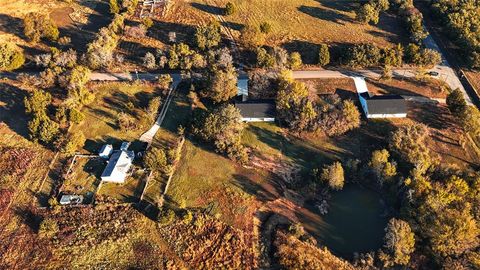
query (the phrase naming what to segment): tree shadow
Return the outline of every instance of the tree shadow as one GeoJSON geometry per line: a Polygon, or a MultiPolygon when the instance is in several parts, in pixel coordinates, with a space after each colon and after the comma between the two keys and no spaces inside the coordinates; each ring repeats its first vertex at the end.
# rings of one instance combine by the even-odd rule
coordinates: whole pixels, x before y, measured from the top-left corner
{"type": "Polygon", "coordinates": [[[359,3],[356,1],[347,1],[329,0],[314,0],[319,3],[324,7],[337,10],[340,11],[347,12],[351,12],[357,8],[359,7],[359,3]]]}
{"type": "Polygon", "coordinates": [[[153,26],[149,30],[149,36],[160,41],[165,44],[171,44],[169,33],[174,31],[176,34],[176,42],[178,43],[182,42],[193,46],[194,42],[192,38],[195,33],[195,28],[194,26],[175,23],[159,21],[155,20],[153,26]]]}
{"type": "Polygon", "coordinates": [[[345,23],[357,23],[349,17],[343,14],[331,10],[318,7],[305,6],[303,5],[299,7],[298,8],[299,11],[318,19],[322,20],[337,23],[335,24],[345,25],[345,23]]]}
{"type": "Polygon", "coordinates": [[[191,3],[190,5],[195,8],[204,12],[214,15],[224,15],[225,13],[225,12],[224,8],[219,7],[211,5],[196,3],[191,3]]]}
{"type": "Polygon", "coordinates": [[[233,30],[237,31],[241,31],[245,26],[244,24],[237,23],[235,22],[225,21],[220,23],[222,24],[220,25],[224,25],[222,26],[227,27],[233,30]]]}
{"type": "Polygon", "coordinates": [[[1,82],[0,83],[0,122],[4,123],[12,130],[19,135],[23,137],[28,139],[28,129],[27,125],[29,118],[25,113],[24,100],[27,95],[25,91],[15,86],[1,82]]]}

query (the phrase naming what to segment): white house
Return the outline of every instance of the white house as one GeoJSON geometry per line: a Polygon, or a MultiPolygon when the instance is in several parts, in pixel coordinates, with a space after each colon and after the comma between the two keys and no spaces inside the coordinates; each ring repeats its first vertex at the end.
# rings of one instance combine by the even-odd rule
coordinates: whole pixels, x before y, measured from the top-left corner
{"type": "Polygon", "coordinates": [[[107,182],[124,183],[135,156],[134,151],[123,150],[115,151],[111,156],[106,167],[103,172],[101,176],[101,180],[107,182]]]}
{"type": "Polygon", "coordinates": [[[106,159],[108,159],[112,153],[113,151],[113,146],[110,144],[105,144],[107,145],[103,145],[101,149],[98,154],[99,154],[99,157],[106,159]]]}
{"type": "Polygon", "coordinates": [[[267,100],[261,101],[253,101],[238,103],[236,103],[236,107],[239,109],[242,116],[242,121],[247,122],[275,122],[275,106],[274,102],[267,100]]]}

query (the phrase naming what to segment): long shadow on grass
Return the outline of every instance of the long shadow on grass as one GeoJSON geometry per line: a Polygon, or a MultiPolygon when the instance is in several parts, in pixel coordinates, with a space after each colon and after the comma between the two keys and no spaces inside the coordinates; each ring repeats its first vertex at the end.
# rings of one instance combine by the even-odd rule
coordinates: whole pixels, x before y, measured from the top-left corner
{"type": "Polygon", "coordinates": [[[303,5],[299,7],[298,8],[299,11],[321,20],[333,22],[337,24],[344,25],[346,24],[344,23],[354,23],[356,22],[349,17],[343,14],[330,10],[317,7],[305,6],[303,5]]]}
{"type": "Polygon", "coordinates": [[[319,3],[324,7],[337,10],[340,11],[347,12],[351,12],[357,8],[359,7],[359,3],[356,1],[347,0],[349,1],[329,0],[314,0],[319,3]]]}
{"type": "Polygon", "coordinates": [[[279,150],[284,155],[296,163],[307,169],[317,167],[324,163],[333,161],[343,154],[342,153],[334,150],[322,150],[305,141],[302,141],[298,139],[289,137],[288,138],[280,134],[261,128],[254,126],[247,127],[255,134],[260,141],[275,149],[279,150]]]}
{"type": "MultiPolygon", "coordinates": [[[[368,83],[369,83],[383,90],[385,90],[389,94],[404,95],[408,95],[419,96],[426,97],[422,95],[404,88],[397,87],[389,85],[380,81],[369,79],[368,78],[368,83]]],[[[419,83],[417,82],[416,82],[417,84],[419,83]]]]}
{"type": "Polygon", "coordinates": [[[224,15],[225,12],[223,8],[211,5],[196,3],[191,3],[191,6],[202,11],[215,15],[224,15]]]}
{"type": "Polygon", "coordinates": [[[0,83],[0,123],[3,122],[11,129],[18,134],[28,139],[28,131],[27,126],[28,118],[25,113],[25,109],[23,103],[26,96],[26,92],[19,88],[15,86],[8,84],[4,83],[0,83]]]}

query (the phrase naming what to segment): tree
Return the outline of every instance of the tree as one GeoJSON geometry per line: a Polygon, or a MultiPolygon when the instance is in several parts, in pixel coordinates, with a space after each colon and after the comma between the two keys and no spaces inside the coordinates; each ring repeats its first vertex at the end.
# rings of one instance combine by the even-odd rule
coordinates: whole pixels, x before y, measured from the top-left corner
{"type": "Polygon", "coordinates": [[[32,12],[32,13],[27,14],[24,20],[24,33],[27,38],[34,42],[38,42],[42,38],[46,38],[53,41],[57,40],[59,36],[59,30],[55,24],[48,15],[40,13],[36,13],[32,12]]]}
{"type": "Polygon", "coordinates": [[[266,68],[273,68],[275,64],[275,57],[270,54],[269,54],[265,48],[258,48],[257,51],[257,64],[259,67],[266,68]]]}
{"type": "Polygon", "coordinates": [[[457,89],[453,90],[448,94],[446,99],[446,103],[449,109],[455,116],[459,116],[463,114],[466,110],[467,106],[464,96],[461,90],[457,88],[457,89]]]}
{"type": "Polygon", "coordinates": [[[289,57],[288,61],[288,65],[290,69],[295,70],[295,69],[299,69],[301,68],[303,64],[302,59],[300,53],[296,52],[292,52],[289,57]]]}
{"type": "Polygon", "coordinates": [[[146,109],[147,114],[151,120],[154,120],[158,112],[161,105],[161,99],[160,97],[156,97],[152,99],[151,99],[148,105],[147,111],[146,109]]]}
{"type": "Polygon", "coordinates": [[[229,100],[234,97],[237,93],[237,83],[238,77],[236,72],[233,66],[224,69],[214,70],[212,75],[210,75],[209,84],[209,90],[204,91],[204,95],[212,100],[216,103],[224,102],[229,100]]]}
{"type": "Polygon", "coordinates": [[[352,67],[367,67],[378,66],[382,57],[381,49],[372,44],[357,44],[359,45],[354,45],[349,48],[346,53],[346,57],[345,59],[347,64],[352,67]]]}
{"type": "Polygon", "coordinates": [[[460,117],[461,123],[465,131],[475,136],[480,136],[480,112],[476,107],[472,106],[468,106],[464,112],[465,113],[462,113],[460,117]]]}
{"type": "Polygon", "coordinates": [[[158,171],[167,174],[171,172],[171,167],[168,163],[167,156],[164,150],[160,148],[152,147],[147,152],[144,157],[144,160],[143,160],[145,167],[152,171],[158,171]]]}
{"type": "Polygon", "coordinates": [[[40,224],[40,226],[38,232],[39,237],[44,238],[51,238],[57,234],[59,230],[57,222],[54,219],[50,218],[45,218],[40,224]]]}
{"type": "Polygon", "coordinates": [[[142,22],[143,25],[146,29],[147,30],[151,28],[154,24],[153,20],[149,17],[147,17],[143,19],[142,22]]]}
{"type": "Polygon", "coordinates": [[[23,65],[25,61],[25,57],[22,51],[12,43],[2,43],[4,44],[0,44],[0,71],[11,71],[19,68],[23,65]]]}
{"type": "Polygon", "coordinates": [[[389,0],[374,0],[370,1],[378,10],[382,12],[387,11],[390,7],[390,5],[389,0]]]}
{"type": "Polygon", "coordinates": [[[328,65],[330,62],[330,53],[329,48],[327,44],[322,44],[320,45],[319,56],[319,65],[323,67],[324,66],[328,65]]]}
{"type": "Polygon", "coordinates": [[[85,116],[82,112],[75,108],[71,108],[69,111],[68,118],[72,123],[77,124],[81,123],[85,118],[85,116]]]}
{"type": "Polygon", "coordinates": [[[46,114],[38,114],[33,116],[33,119],[29,121],[28,126],[30,137],[35,140],[38,140],[44,143],[50,143],[55,137],[59,131],[59,125],[55,122],[50,119],[46,114]]]}
{"type": "Polygon", "coordinates": [[[342,126],[344,127],[345,132],[359,127],[361,122],[360,119],[360,113],[358,110],[357,105],[356,107],[352,100],[346,100],[342,101],[341,111],[341,115],[343,116],[342,126]]]}
{"type": "Polygon", "coordinates": [[[239,109],[230,104],[229,105],[223,106],[217,109],[206,117],[203,125],[195,131],[202,139],[208,142],[213,142],[217,151],[220,152],[233,154],[237,151],[244,152],[244,148],[240,146],[241,137],[244,127],[244,125],[241,120],[242,118],[239,109]]]}
{"type": "Polygon", "coordinates": [[[109,0],[110,13],[113,14],[118,14],[120,11],[120,7],[118,1],[119,0],[109,0]]]}
{"type": "Polygon", "coordinates": [[[169,58],[168,65],[170,69],[175,69],[179,68],[185,70],[190,70],[193,64],[192,58],[195,53],[187,44],[181,43],[180,44],[176,44],[171,47],[169,51],[169,58]]]}
{"type": "Polygon", "coordinates": [[[356,14],[356,19],[361,22],[367,24],[371,22],[374,24],[378,24],[379,20],[379,10],[373,5],[369,3],[363,5],[356,11],[355,16],[356,14]]]}
{"type": "Polygon", "coordinates": [[[397,128],[391,135],[389,139],[389,148],[400,156],[403,160],[412,165],[420,172],[424,172],[431,166],[432,162],[429,151],[424,142],[429,134],[428,128],[423,124],[416,123],[412,124],[406,125],[397,128]]]}
{"type": "Polygon", "coordinates": [[[156,67],[156,61],[155,57],[151,52],[147,52],[143,58],[143,64],[146,68],[151,69],[157,68],[156,67]]]}
{"type": "Polygon", "coordinates": [[[384,267],[391,267],[395,265],[407,265],[410,260],[410,255],[414,252],[415,238],[414,234],[411,229],[409,224],[403,220],[392,218],[385,229],[386,234],[384,240],[385,242],[384,247],[385,253],[381,253],[380,257],[384,264],[384,267]]]}
{"type": "Polygon", "coordinates": [[[383,51],[383,64],[386,66],[400,67],[403,63],[403,48],[399,43],[396,47],[392,48],[385,48],[383,51]]]}
{"type": "Polygon", "coordinates": [[[42,90],[35,89],[30,95],[30,96],[25,98],[24,102],[26,110],[26,114],[27,113],[34,115],[46,114],[46,110],[49,105],[50,105],[52,101],[52,97],[49,93],[42,90]]]}
{"type": "Polygon", "coordinates": [[[173,79],[170,74],[160,74],[157,80],[159,88],[164,89],[168,89],[173,81],[173,79]]]}
{"type": "Polygon", "coordinates": [[[339,190],[343,189],[344,183],[344,171],[342,166],[340,162],[337,161],[330,165],[324,167],[322,171],[321,178],[322,181],[326,182],[331,189],[335,190],[339,190]]]}
{"type": "Polygon", "coordinates": [[[196,30],[195,36],[195,40],[197,47],[201,49],[201,50],[210,49],[217,47],[221,40],[221,26],[219,22],[218,21],[214,21],[204,26],[197,27],[196,30]]]}
{"type": "Polygon", "coordinates": [[[85,138],[84,134],[81,131],[68,135],[64,145],[62,148],[62,152],[68,156],[70,156],[74,155],[77,150],[78,149],[83,147],[85,143],[85,138]]]}
{"type": "Polygon", "coordinates": [[[377,150],[373,152],[370,160],[369,165],[372,170],[382,185],[384,181],[391,179],[397,174],[396,166],[396,162],[389,162],[390,153],[385,148],[381,150],[377,150]]]}
{"type": "Polygon", "coordinates": [[[225,7],[225,15],[230,16],[228,15],[233,15],[235,13],[237,8],[236,8],[235,4],[231,3],[233,2],[228,2],[225,7]]]}
{"type": "Polygon", "coordinates": [[[254,49],[262,46],[265,42],[265,34],[260,31],[259,27],[255,26],[248,25],[241,30],[241,35],[240,39],[244,47],[248,48],[249,49],[254,49]]]}
{"type": "Polygon", "coordinates": [[[316,118],[317,114],[311,101],[309,100],[307,87],[303,83],[293,80],[291,71],[282,71],[279,76],[279,88],[276,99],[276,106],[279,119],[292,130],[299,132],[310,128],[312,124],[311,122],[316,118]]]}

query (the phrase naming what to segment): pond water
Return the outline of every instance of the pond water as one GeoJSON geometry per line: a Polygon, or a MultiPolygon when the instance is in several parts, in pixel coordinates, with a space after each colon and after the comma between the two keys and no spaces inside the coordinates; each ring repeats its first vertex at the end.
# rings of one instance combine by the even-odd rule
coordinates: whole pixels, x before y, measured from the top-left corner
{"type": "Polygon", "coordinates": [[[361,252],[375,251],[383,245],[384,229],[388,221],[388,219],[382,215],[384,211],[384,207],[378,194],[359,185],[346,185],[343,190],[336,192],[332,192],[332,197],[329,201],[329,209],[328,214],[321,216],[318,211],[313,206],[304,213],[299,213],[299,217],[307,231],[317,238],[320,244],[326,246],[335,254],[348,259],[352,258],[354,252],[361,252]]]}

